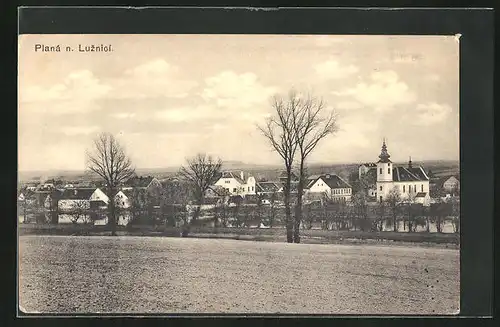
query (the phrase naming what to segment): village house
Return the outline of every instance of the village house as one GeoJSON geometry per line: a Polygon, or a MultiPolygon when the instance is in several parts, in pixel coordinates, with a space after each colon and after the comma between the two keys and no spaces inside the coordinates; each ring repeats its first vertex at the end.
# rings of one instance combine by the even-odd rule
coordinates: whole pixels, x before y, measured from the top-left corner
{"type": "Polygon", "coordinates": [[[35,191],[37,189],[38,185],[38,183],[28,183],[25,185],[25,189],[31,191],[35,191]]]}
{"type": "Polygon", "coordinates": [[[108,197],[103,191],[98,188],[97,189],[89,188],[76,188],[74,189],[66,189],[59,195],[58,204],[58,209],[62,212],[69,211],[78,206],[89,208],[104,208],[108,205],[109,201],[108,197]]]}
{"type": "MultiPolygon", "coordinates": [[[[282,184],[286,183],[287,177],[287,172],[285,171],[281,171],[278,178],[279,178],[279,180],[282,184]]],[[[291,173],[291,179],[290,179],[292,183],[296,183],[298,182],[298,178],[292,171],[291,173]]]]}
{"type": "Polygon", "coordinates": [[[214,185],[223,187],[230,195],[239,195],[244,196],[248,194],[256,194],[256,181],[254,177],[244,173],[243,171],[239,172],[226,171],[221,173],[220,177],[214,185]]]}
{"type": "Polygon", "coordinates": [[[445,192],[450,193],[457,192],[458,194],[460,187],[460,182],[458,176],[452,175],[453,176],[448,176],[441,178],[439,182],[438,181],[437,186],[442,188],[445,192]]]}
{"type": "Polygon", "coordinates": [[[160,181],[156,178],[151,176],[143,176],[137,177],[137,176],[129,179],[121,189],[124,190],[130,190],[135,188],[142,189],[152,190],[153,189],[161,189],[162,185],[160,181]]]}
{"type": "Polygon", "coordinates": [[[361,180],[363,175],[367,174],[369,171],[373,171],[374,169],[376,172],[377,164],[375,163],[364,163],[360,165],[359,164],[358,173],[359,179],[361,180]]]}
{"type": "Polygon", "coordinates": [[[265,182],[258,182],[256,185],[256,193],[261,196],[265,199],[267,199],[272,198],[270,197],[279,193],[283,186],[279,183],[277,182],[267,181],[265,182]]]}
{"type": "Polygon", "coordinates": [[[412,165],[411,156],[407,167],[401,167],[393,165],[384,140],[377,164],[377,198],[380,202],[386,200],[392,189],[396,188],[399,192],[403,201],[403,202],[414,201],[428,206],[430,202],[429,187],[429,178],[421,166],[415,167],[412,165]]]}
{"type": "Polygon", "coordinates": [[[18,201],[22,202],[27,205],[36,205],[37,203],[37,199],[36,194],[33,189],[24,188],[26,189],[21,189],[21,190],[18,195],[18,201]]]}
{"type": "Polygon", "coordinates": [[[377,163],[365,163],[360,165],[358,171],[358,179],[361,187],[365,189],[368,197],[374,200],[376,199],[377,191],[377,163]]]}
{"type": "Polygon", "coordinates": [[[213,186],[209,186],[205,193],[205,198],[217,198],[224,197],[226,194],[227,196],[227,191],[223,186],[219,185],[211,185],[213,186]]]}
{"type": "Polygon", "coordinates": [[[306,186],[306,190],[307,198],[316,198],[326,196],[333,200],[335,202],[339,202],[343,201],[348,202],[351,200],[352,194],[352,187],[344,180],[339,176],[335,174],[322,174],[320,175],[315,175],[310,177],[306,186]]]}
{"type": "Polygon", "coordinates": [[[131,204],[130,198],[129,198],[131,195],[130,190],[120,190],[115,196],[114,198],[116,207],[124,209],[126,209],[130,208],[131,204]]]}

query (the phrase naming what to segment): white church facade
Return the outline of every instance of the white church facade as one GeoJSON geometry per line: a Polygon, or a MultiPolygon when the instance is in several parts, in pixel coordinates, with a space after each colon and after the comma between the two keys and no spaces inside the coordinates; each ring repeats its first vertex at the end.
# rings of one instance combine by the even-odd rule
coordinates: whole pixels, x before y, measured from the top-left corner
{"type": "Polygon", "coordinates": [[[429,188],[429,178],[424,169],[420,166],[413,166],[410,158],[407,167],[399,166],[394,166],[391,160],[384,140],[378,162],[376,164],[377,175],[376,188],[376,197],[379,202],[387,200],[390,193],[394,188],[399,192],[402,202],[407,202],[411,201],[416,203],[420,203],[424,205],[429,205],[430,201],[429,188]]]}

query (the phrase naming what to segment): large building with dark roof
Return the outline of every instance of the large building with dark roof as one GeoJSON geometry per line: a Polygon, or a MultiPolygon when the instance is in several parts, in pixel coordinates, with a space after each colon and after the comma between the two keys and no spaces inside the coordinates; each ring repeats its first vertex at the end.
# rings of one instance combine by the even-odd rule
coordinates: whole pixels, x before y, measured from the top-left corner
{"type": "Polygon", "coordinates": [[[411,157],[406,167],[393,165],[384,140],[377,164],[377,177],[376,188],[378,201],[382,201],[387,200],[391,193],[395,190],[399,193],[402,201],[413,201],[427,205],[430,201],[429,190],[429,178],[424,170],[421,166],[415,166],[412,164],[411,157]]]}
{"type": "Polygon", "coordinates": [[[308,197],[312,197],[312,195],[316,194],[322,197],[324,195],[329,197],[332,201],[337,202],[347,202],[351,200],[352,192],[352,188],[350,184],[349,184],[339,176],[335,174],[323,174],[319,175],[314,175],[309,178],[307,183],[306,190],[308,197]]]}

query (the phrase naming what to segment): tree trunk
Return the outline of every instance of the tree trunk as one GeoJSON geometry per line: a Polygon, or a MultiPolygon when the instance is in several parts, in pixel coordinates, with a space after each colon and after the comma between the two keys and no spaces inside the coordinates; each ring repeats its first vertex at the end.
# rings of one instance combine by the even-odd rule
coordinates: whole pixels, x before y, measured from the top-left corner
{"type": "Polygon", "coordinates": [[[299,177],[299,181],[297,189],[297,200],[295,214],[295,219],[294,232],[293,239],[294,243],[300,243],[300,224],[302,220],[303,211],[302,204],[303,197],[304,179],[304,162],[302,159],[300,165],[299,177]]]}
{"type": "Polygon", "coordinates": [[[293,243],[293,231],[294,223],[291,218],[290,198],[291,178],[291,167],[287,167],[287,177],[285,186],[284,191],[285,213],[286,228],[287,240],[288,243],[293,243]]]}
{"type": "Polygon", "coordinates": [[[108,224],[110,228],[112,236],[116,236],[116,231],[117,227],[116,218],[114,195],[115,195],[114,189],[110,189],[108,197],[109,199],[108,210],[109,214],[108,219],[108,224]]]}
{"type": "Polygon", "coordinates": [[[393,210],[393,231],[396,232],[397,232],[397,216],[395,212],[395,208],[391,209],[393,210]]]}

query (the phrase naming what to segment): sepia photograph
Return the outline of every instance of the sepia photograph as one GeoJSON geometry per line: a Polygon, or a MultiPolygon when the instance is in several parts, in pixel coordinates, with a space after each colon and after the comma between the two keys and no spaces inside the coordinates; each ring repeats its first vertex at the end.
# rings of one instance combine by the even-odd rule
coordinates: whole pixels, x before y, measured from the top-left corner
{"type": "Polygon", "coordinates": [[[78,315],[83,314],[277,314],[366,315],[457,315],[460,311],[460,226],[459,35],[449,35],[107,34],[24,34],[18,36],[18,181],[17,185],[18,307],[21,313],[78,315]]]}

